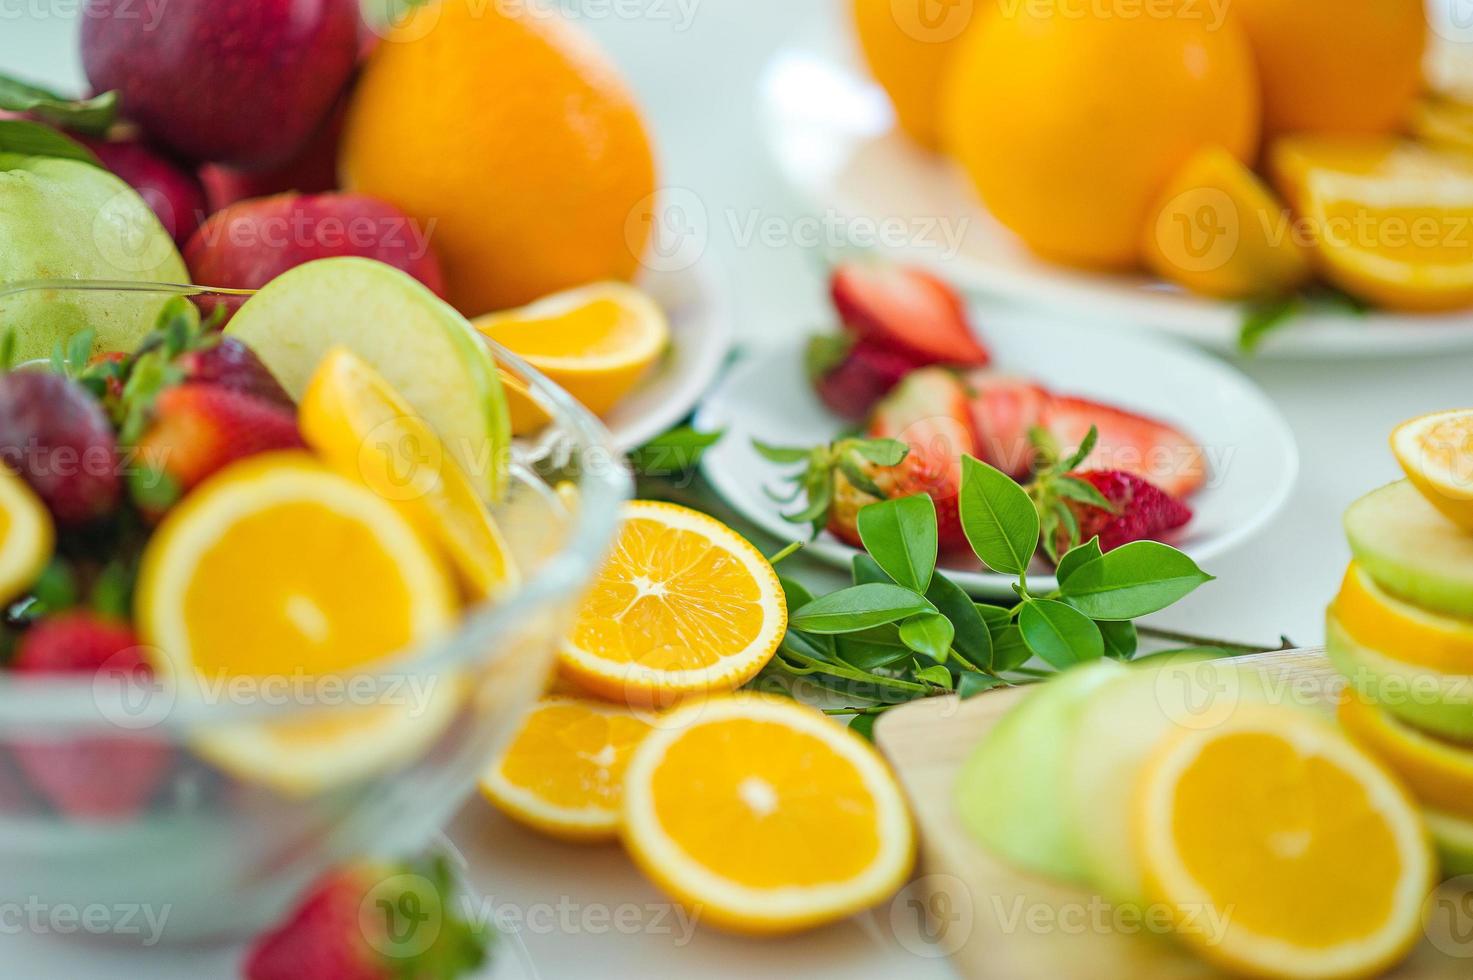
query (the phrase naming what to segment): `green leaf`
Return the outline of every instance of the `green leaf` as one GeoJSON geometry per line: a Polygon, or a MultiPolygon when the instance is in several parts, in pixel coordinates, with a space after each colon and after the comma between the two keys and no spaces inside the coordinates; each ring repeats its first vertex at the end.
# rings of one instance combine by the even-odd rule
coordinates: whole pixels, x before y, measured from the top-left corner
{"type": "Polygon", "coordinates": [[[1127,661],[1133,658],[1138,648],[1138,636],[1134,622],[1101,621],[1096,624],[1101,632],[1105,646],[1104,656],[1118,660],[1127,661]]]}
{"type": "Polygon", "coordinates": [[[816,599],[796,612],[790,622],[792,628],[806,632],[826,634],[848,633],[902,620],[922,612],[934,611],[929,602],[913,591],[893,584],[871,583],[847,588],[816,599]]]}
{"type": "Polygon", "coordinates": [[[1000,673],[1016,669],[1026,663],[1033,655],[1024,641],[1018,626],[1010,623],[993,637],[993,662],[991,668],[994,673],[1000,673]]]}
{"type": "Polygon", "coordinates": [[[1077,501],[1113,514],[1117,512],[1118,508],[1092,484],[1085,480],[1071,476],[1063,476],[1055,479],[1050,486],[1057,497],[1077,501]]]}
{"type": "Polygon", "coordinates": [[[792,612],[813,601],[813,595],[807,587],[793,580],[783,576],[779,576],[779,583],[783,590],[788,610],[792,612]]]}
{"type": "Polygon", "coordinates": [[[892,583],[892,579],[885,571],[869,554],[860,553],[855,555],[852,561],[852,578],[855,585],[878,583],[892,583]]]}
{"type": "Polygon", "coordinates": [[[898,628],[893,625],[885,625],[854,633],[837,636],[837,655],[841,660],[867,672],[877,669],[891,666],[912,656],[912,650],[901,640],[898,628]]]}
{"type": "Polygon", "coordinates": [[[960,494],[960,515],[964,531],[976,555],[994,571],[1009,574],[1021,574],[1026,569],[1039,542],[1040,520],[1034,504],[1022,487],[1000,471],[970,456],[964,456],[962,483],[960,494]]]}
{"type": "Polygon", "coordinates": [[[91,135],[102,135],[112,126],[117,114],[118,95],[114,90],[86,99],[72,99],[44,88],[8,76],[0,75],[0,110],[22,113],[31,113],[43,121],[91,135]]]}
{"type": "Polygon", "coordinates": [[[1062,472],[1069,472],[1080,466],[1088,457],[1093,450],[1097,443],[1099,434],[1096,426],[1092,425],[1084,439],[1075,451],[1061,466],[1062,472]]]}
{"type": "Polygon", "coordinates": [[[1303,309],[1303,300],[1296,295],[1261,303],[1253,304],[1246,308],[1239,335],[1239,349],[1246,354],[1255,353],[1266,337],[1298,316],[1303,309]]]}
{"type": "Polygon", "coordinates": [[[833,636],[800,633],[790,629],[785,635],[781,643],[781,650],[792,651],[803,656],[833,664],[839,657],[833,636]]]}
{"type": "Polygon", "coordinates": [[[854,340],[846,334],[818,334],[810,337],[804,352],[804,360],[805,372],[810,381],[816,383],[845,360],[854,345],[854,340]]]}
{"type": "Polygon", "coordinates": [[[875,482],[861,460],[854,455],[846,453],[841,456],[838,462],[838,469],[855,488],[872,497],[882,498],[886,495],[875,482]]]}
{"type": "Polygon", "coordinates": [[[902,641],[909,649],[929,657],[939,663],[947,662],[955,630],[950,621],[938,613],[923,613],[900,623],[899,634],[902,641]]]}
{"type": "Polygon", "coordinates": [[[862,543],[881,568],[899,585],[924,594],[930,584],[938,553],[938,532],[935,505],[929,496],[922,494],[883,501],[865,506],[858,513],[857,526],[862,543]]]}
{"type": "Polygon", "coordinates": [[[724,434],[724,430],[704,434],[686,425],[669,431],[657,437],[631,453],[630,462],[635,471],[643,475],[659,477],[680,476],[690,473],[697,467],[704,452],[719,441],[724,434]]]}
{"type": "Polygon", "coordinates": [[[1100,546],[1098,537],[1094,537],[1089,541],[1074,548],[1064,555],[1058,564],[1056,571],[1057,580],[1061,583],[1085,564],[1101,557],[1103,553],[1100,546]]]}
{"type": "Polygon", "coordinates": [[[1052,600],[1030,599],[1023,606],[1019,616],[1018,626],[1025,644],[1038,657],[1058,669],[1062,670],[1079,663],[1099,659],[1104,654],[1104,642],[1099,629],[1089,618],[1067,605],[1052,600]]]}
{"type": "Polygon", "coordinates": [[[992,660],[992,640],[990,631],[977,606],[961,588],[938,571],[933,577],[925,596],[939,612],[949,620],[955,630],[952,645],[960,655],[975,666],[987,670],[992,660]]]}
{"type": "Polygon", "coordinates": [[[1200,569],[1188,556],[1165,544],[1145,540],[1129,543],[1077,568],[1060,587],[1067,603],[1091,619],[1118,621],[1132,620],[1162,610],[1213,578],[1200,569]]]}
{"type": "Polygon", "coordinates": [[[997,634],[1011,625],[1012,619],[1009,609],[988,603],[975,603],[974,606],[978,614],[982,619],[995,639],[997,634]]]}
{"type": "Polygon", "coordinates": [[[0,152],[74,160],[100,167],[100,162],[93,153],[81,144],[46,125],[25,120],[2,119],[0,123],[0,152]]]}
{"type": "Polygon", "coordinates": [[[764,458],[771,462],[781,464],[789,464],[807,461],[812,457],[814,451],[810,448],[788,447],[780,447],[767,444],[753,438],[752,445],[755,451],[764,458]]]}
{"type": "Polygon", "coordinates": [[[916,670],[913,675],[919,680],[949,690],[953,688],[953,679],[950,671],[945,667],[938,664],[916,670]]]}
{"type": "Polygon", "coordinates": [[[966,672],[961,674],[957,683],[956,689],[962,700],[966,700],[970,698],[1001,686],[1005,683],[998,678],[983,674],[972,672],[966,672]]]}
{"type": "Polygon", "coordinates": [[[895,466],[902,462],[909,453],[909,446],[905,443],[895,439],[881,438],[879,439],[851,440],[846,442],[845,448],[857,453],[867,460],[880,466],[895,466]]]}
{"type": "Polygon", "coordinates": [[[856,714],[851,717],[848,728],[868,741],[873,742],[873,730],[879,715],[873,714],[856,714]]]}

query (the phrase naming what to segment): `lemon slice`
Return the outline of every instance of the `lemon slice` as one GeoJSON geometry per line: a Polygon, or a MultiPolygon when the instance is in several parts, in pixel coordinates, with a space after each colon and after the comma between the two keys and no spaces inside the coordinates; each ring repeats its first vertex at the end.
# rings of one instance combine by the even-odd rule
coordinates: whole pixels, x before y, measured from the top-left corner
{"type": "MultiPolygon", "coordinates": [[[[208,699],[240,679],[259,682],[263,699],[269,688],[333,676],[347,676],[447,633],[458,615],[453,582],[437,556],[393,505],[302,452],[263,454],[232,465],[197,487],[160,525],[143,555],[135,600],[138,629],[157,673],[188,697],[208,699]]],[[[457,683],[451,678],[436,678],[432,698],[385,698],[328,709],[319,702],[278,721],[243,724],[200,732],[195,744],[201,754],[240,776],[300,793],[388,768],[431,740],[447,721],[457,683]]]]}
{"type": "Polygon", "coordinates": [[[1291,708],[1249,705],[1218,726],[1182,731],[1166,740],[1148,762],[1136,791],[1136,818],[1130,843],[1142,859],[1149,897],[1176,916],[1178,933],[1203,955],[1236,973],[1292,978],[1367,976],[1378,974],[1404,957],[1422,935],[1421,911],[1434,880],[1436,861],[1422,819],[1399,783],[1327,721],[1291,708]]]}
{"type": "MultiPolygon", "coordinates": [[[[670,334],[666,315],[650,297],[631,285],[615,282],[602,282],[555,294],[519,309],[487,315],[473,321],[478,331],[520,356],[566,390],[597,415],[606,413],[628,394],[667,348],[670,334]]],[[[517,412],[524,425],[537,416],[519,405],[517,412]]]]}
{"type": "Polygon", "coordinates": [[[1452,817],[1473,821],[1473,746],[1462,746],[1437,738],[1407,724],[1356,694],[1347,691],[1338,708],[1338,719],[1351,737],[1401,777],[1408,788],[1419,801],[1452,817]]]}
{"type": "Polygon", "coordinates": [[[1428,414],[1401,424],[1393,432],[1390,439],[1393,452],[1408,478],[1424,497],[1448,518],[1465,530],[1473,531],[1473,409],[1460,409],[1428,414]]]}
{"type": "Polygon", "coordinates": [[[395,506],[444,552],[470,598],[479,602],[517,584],[517,566],[497,525],[454,454],[449,453],[430,425],[367,363],[344,347],[329,350],[307,387],[300,406],[299,423],[306,442],[341,473],[357,479],[395,506]]]}
{"type": "Polygon", "coordinates": [[[52,555],[55,535],[53,522],[43,502],[25,482],[4,466],[0,466],[0,602],[8,602],[20,596],[39,576],[52,555]]]}
{"type": "Polygon", "coordinates": [[[575,841],[611,840],[617,838],[625,770],[633,751],[651,729],[649,721],[628,709],[569,697],[546,697],[528,714],[507,750],[481,779],[481,791],[498,808],[520,822],[555,837],[575,841]]]}
{"type": "Polygon", "coordinates": [[[686,696],[733,690],[754,677],[773,656],[786,631],[786,603],[776,573],[761,553],[741,536],[712,517],[687,508],[659,502],[636,501],[626,505],[623,524],[613,552],[584,599],[560,651],[560,668],[579,688],[617,702],[648,705],[668,704],[686,696]]]}
{"type": "Polygon", "coordinates": [[[624,802],[624,842],[640,868],[665,891],[700,913],[703,921],[743,934],[785,933],[833,921],[881,902],[905,882],[914,861],[915,833],[901,792],[885,763],[867,742],[814,710],[784,698],[743,693],[683,706],[664,718],[636,749],[628,768],[624,802]]]}

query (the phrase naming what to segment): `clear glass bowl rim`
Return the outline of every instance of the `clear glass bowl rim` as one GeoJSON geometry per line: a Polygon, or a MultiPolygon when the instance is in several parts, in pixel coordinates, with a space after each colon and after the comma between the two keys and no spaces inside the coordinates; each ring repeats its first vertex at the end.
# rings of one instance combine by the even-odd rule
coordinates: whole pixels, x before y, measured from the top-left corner
{"type": "MultiPolygon", "coordinates": [[[[619,522],[623,504],[632,494],[632,478],[605,425],[580,403],[521,358],[487,338],[480,337],[497,359],[524,379],[531,394],[552,419],[552,426],[567,434],[580,455],[577,480],[579,497],[565,547],[547,560],[514,591],[466,612],[454,631],[419,648],[398,652],[386,660],[382,669],[353,676],[371,694],[375,681],[388,687],[452,668],[473,657],[495,658],[508,655],[509,647],[494,651],[498,637],[517,636],[518,625],[536,613],[573,599],[603,559],[619,522]]],[[[114,686],[67,678],[19,680],[0,669],[0,730],[15,729],[33,733],[57,726],[118,728],[111,718],[139,716],[140,705],[124,703],[125,693],[114,686]]],[[[302,704],[208,702],[194,700],[175,691],[150,732],[252,721],[303,711],[302,704]]],[[[124,292],[181,296],[211,295],[249,297],[256,291],[168,283],[92,280],[33,280],[0,285],[0,307],[13,296],[34,292],[124,292]]]]}

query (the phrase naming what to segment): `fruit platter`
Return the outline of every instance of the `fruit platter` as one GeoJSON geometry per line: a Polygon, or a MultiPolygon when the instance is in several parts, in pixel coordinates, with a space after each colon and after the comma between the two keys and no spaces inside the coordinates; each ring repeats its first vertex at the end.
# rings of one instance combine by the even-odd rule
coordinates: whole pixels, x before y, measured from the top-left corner
{"type": "Polygon", "coordinates": [[[937,4],[928,0],[579,4],[417,0],[84,0],[65,10],[0,11],[0,873],[0,974],[21,976],[386,980],[792,975],[844,978],[1462,980],[1473,957],[1473,409],[1465,406],[1473,267],[1455,236],[1390,242],[1391,228],[1473,218],[1473,91],[1456,31],[1417,0],[937,4]],[[843,38],[869,78],[778,48],[843,38]],[[1202,346],[1335,355],[1301,366],[1217,358],[1202,346]],[[1351,351],[1407,355],[1358,367],[1336,360],[1351,351]],[[794,182],[817,214],[791,212],[794,182]]]}

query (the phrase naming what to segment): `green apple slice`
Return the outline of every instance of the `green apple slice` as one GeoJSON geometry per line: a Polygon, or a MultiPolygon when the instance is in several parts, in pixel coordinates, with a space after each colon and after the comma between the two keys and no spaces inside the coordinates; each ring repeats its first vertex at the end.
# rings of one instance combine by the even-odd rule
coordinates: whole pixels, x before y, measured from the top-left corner
{"type": "Polygon", "coordinates": [[[1350,546],[1357,561],[1376,582],[1392,594],[1426,609],[1473,619],[1473,536],[1453,524],[1425,499],[1408,480],[1378,488],[1355,502],[1346,510],[1344,525],[1350,546]]]}
{"type": "Polygon", "coordinates": [[[1437,811],[1424,811],[1424,817],[1436,845],[1444,877],[1449,879],[1462,876],[1473,876],[1473,822],[1437,811]]]}
{"type": "Polygon", "coordinates": [[[958,779],[956,800],[963,823],[992,852],[1016,866],[1062,879],[1083,880],[1083,863],[1063,822],[1064,816],[1060,803],[1065,755],[1076,716],[1094,692],[1126,672],[1124,667],[1112,661],[1101,661],[1068,671],[1031,692],[992,729],[967,760],[958,779]]]}
{"type": "Polygon", "coordinates": [[[1441,673],[1425,666],[1405,663],[1364,645],[1354,638],[1331,610],[1327,615],[1326,652],[1335,666],[1367,700],[1407,723],[1439,736],[1461,742],[1473,743],[1473,676],[1441,673]]]}
{"type": "Polygon", "coordinates": [[[1141,863],[1129,844],[1136,785],[1145,761],[1163,740],[1177,730],[1214,727],[1230,719],[1240,705],[1266,700],[1266,689],[1259,672],[1225,661],[1184,659],[1153,666],[1142,665],[1098,691],[1078,717],[1065,762],[1063,805],[1064,824],[1073,836],[1072,851],[1081,855],[1087,879],[1107,900],[1145,905],[1141,863]]]}
{"type": "Polygon", "coordinates": [[[292,396],[299,399],[324,355],[334,346],[345,346],[379,372],[432,427],[487,500],[499,498],[505,484],[510,427],[508,409],[493,357],[468,321],[413,277],[387,265],[361,257],[323,259],[294,268],[272,281],[244,304],[225,330],[251,347],[292,396]]]}

